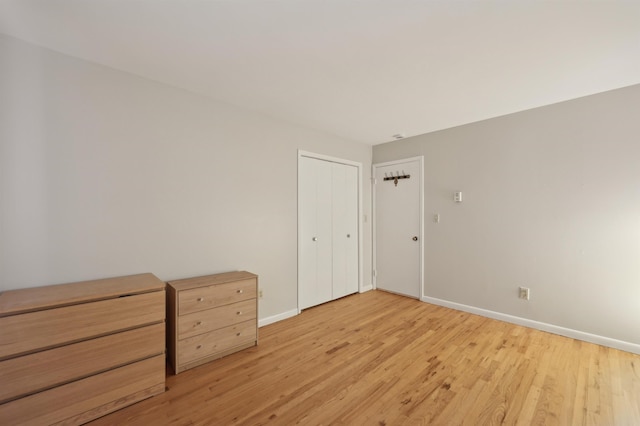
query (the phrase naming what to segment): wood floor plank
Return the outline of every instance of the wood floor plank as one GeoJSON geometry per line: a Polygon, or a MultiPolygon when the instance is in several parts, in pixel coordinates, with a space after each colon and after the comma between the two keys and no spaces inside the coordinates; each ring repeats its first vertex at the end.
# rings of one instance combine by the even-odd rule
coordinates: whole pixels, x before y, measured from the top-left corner
{"type": "Polygon", "coordinates": [[[421,302],[380,291],[373,291],[351,296],[304,311],[301,315],[260,328],[260,345],[167,378],[167,392],[96,420],[95,425],[125,424],[130,425],[295,425],[383,425],[534,424],[640,425],[640,356],[421,302]]]}

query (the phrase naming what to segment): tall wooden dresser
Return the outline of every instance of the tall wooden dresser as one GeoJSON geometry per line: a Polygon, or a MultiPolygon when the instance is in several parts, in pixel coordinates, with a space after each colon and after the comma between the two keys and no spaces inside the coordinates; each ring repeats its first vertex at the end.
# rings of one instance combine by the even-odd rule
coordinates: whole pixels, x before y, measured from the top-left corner
{"type": "Polygon", "coordinates": [[[257,344],[257,275],[244,271],[238,271],[172,281],[167,283],[168,335],[169,360],[176,374],[210,361],[257,344]]]}
{"type": "Polygon", "coordinates": [[[0,294],[0,425],[81,424],[164,391],[165,387],[165,284],[152,274],[141,274],[130,276],[9,291],[0,294]]]}

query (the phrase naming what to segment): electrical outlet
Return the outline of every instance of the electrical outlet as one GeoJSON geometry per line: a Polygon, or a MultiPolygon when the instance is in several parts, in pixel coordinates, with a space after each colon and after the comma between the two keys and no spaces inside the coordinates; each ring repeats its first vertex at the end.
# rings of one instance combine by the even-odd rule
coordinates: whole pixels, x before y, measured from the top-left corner
{"type": "Polygon", "coordinates": [[[526,287],[519,287],[519,297],[520,299],[529,300],[530,298],[530,289],[526,287]]]}
{"type": "Polygon", "coordinates": [[[261,289],[259,289],[258,296],[259,298],[263,298],[263,290],[261,289]]]}

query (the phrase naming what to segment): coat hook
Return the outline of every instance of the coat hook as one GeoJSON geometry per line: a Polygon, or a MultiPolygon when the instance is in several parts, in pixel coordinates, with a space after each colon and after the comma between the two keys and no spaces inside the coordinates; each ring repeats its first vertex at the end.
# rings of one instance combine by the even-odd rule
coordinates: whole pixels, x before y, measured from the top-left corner
{"type": "Polygon", "coordinates": [[[384,181],[390,181],[390,180],[394,182],[395,186],[397,186],[399,180],[402,179],[409,179],[411,175],[407,174],[406,174],[404,170],[402,170],[402,175],[399,170],[395,172],[395,175],[393,171],[391,171],[388,176],[386,172],[385,173],[384,181]]]}

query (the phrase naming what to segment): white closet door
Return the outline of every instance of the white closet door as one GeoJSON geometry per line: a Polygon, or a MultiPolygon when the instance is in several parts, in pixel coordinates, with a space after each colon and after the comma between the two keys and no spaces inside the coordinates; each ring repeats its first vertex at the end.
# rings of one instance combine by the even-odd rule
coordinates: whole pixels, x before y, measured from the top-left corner
{"type": "Polygon", "coordinates": [[[357,167],[343,164],[333,163],[332,168],[332,195],[333,269],[332,298],[336,299],[358,291],[358,172],[357,167]]]}
{"type": "Polygon", "coordinates": [[[301,225],[300,230],[300,242],[301,246],[299,264],[299,292],[300,310],[332,300],[332,171],[332,163],[303,157],[300,164],[299,188],[301,225]]]}

